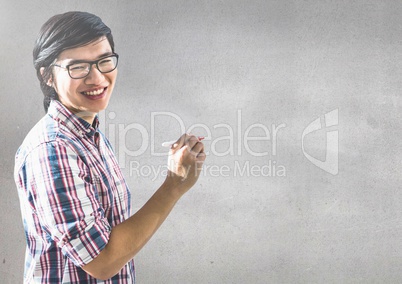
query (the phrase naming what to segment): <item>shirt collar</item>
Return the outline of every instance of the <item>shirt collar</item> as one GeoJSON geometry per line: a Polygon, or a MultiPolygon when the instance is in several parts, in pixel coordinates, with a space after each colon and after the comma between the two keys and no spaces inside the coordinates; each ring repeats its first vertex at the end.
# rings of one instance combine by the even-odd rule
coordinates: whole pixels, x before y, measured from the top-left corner
{"type": "Polygon", "coordinates": [[[94,121],[92,125],[83,119],[79,117],[74,114],[61,103],[56,100],[52,100],[50,104],[47,112],[53,119],[66,127],[78,135],[82,137],[86,135],[89,137],[92,137],[98,129],[99,125],[99,121],[98,116],[95,116],[94,121]]]}

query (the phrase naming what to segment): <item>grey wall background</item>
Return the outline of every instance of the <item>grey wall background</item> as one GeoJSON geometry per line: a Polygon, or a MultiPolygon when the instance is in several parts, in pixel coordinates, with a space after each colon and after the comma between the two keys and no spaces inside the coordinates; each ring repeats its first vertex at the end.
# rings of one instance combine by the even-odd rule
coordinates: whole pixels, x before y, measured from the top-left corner
{"type": "MultiPolygon", "coordinates": [[[[153,154],[151,148],[163,153],[160,143],[180,135],[179,120],[188,128],[195,124],[203,124],[212,131],[205,144],[210,153],[205,170],[198,183],[180,202],[156,235],[136,257],[138,283],[400,283],[402,279],[401,141],[402,33],[402,8],[399,1],[256,1],[175,1],[2,1],[0,10],[1,38],[0,99],[1,127],[0,210],[1,218],[0,243],[0,273],[2,283],[22,283],[25,243],[17,194],[12,176],[14,153],[28,131],[43,115],[41,94],[32,64],[32,47],[40,26],[52,15],[70,10],[86,10],[99,15],[113,30],[118,52],[121,57],[118,82],[109,108],[101,115],[104,129],[114,144],[132,190],[134,211],[140,208],[163,180],[162,174],[150,174],[149,170],[163,169],[167,157],[153,154]],[[326,151],[335,151],[339,160],[336,176],[318,167],[306,158],[302,150],[302,133],[311,122],[320,117],[324,126],[324,114],[338,110],[338,124],[304,136],[305,152],[317,159],[325,160],[326,151]],[[273,126],[283,125],[274,141],[252,141],[247,144],[255,152],[269,152],[262,156],[249,154],[243,139],[248,126],[262,123],[272,134],[273,126]],[[328,131],[339,134],[339,145],[326,147],[328,131]],[[136,157],[132,153],[140,148],[144,142],[145,151],[136,157]],[[168,112],[165,117],[154,112],[168,112]]],[[[255,127],[248,135],[263,137],[263,128],[255,127]]],[[[199,126],[192,131],[199,136],[209,134],[199,126]]]]}

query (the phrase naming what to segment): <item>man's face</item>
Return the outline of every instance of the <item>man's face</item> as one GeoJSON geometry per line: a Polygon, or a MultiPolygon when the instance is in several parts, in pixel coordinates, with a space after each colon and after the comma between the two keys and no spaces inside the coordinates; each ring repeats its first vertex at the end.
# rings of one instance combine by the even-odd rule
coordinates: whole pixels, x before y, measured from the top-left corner
{"type": "MultiPolygon", "coordinates": [[[[111,95],[115,84],[117,73],[117,69],[108,73],[102,73],[97,69],[95,65],[92,65],[90,72],[86,77],[79,79],[72,79],[65,68],[53,67],[53,77],[50,81],[57,93],[61,103],[71,111],[91,123],[96,114],[107,107],[111,95]]],[[[112,49],[106,37],[102,37],[84,46],[70,49],[61,52],[57,59],[56,64],[63,66],[69,65],[73,61],[93,61],[108,55],[112,55],[112,49]]]]}

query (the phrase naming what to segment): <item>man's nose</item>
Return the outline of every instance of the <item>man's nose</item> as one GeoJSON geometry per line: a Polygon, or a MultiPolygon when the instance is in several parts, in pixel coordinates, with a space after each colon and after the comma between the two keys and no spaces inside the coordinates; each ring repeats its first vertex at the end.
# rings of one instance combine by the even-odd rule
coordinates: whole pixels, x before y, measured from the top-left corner
{"type": "Polygon", "coordinates": [[[90,68],[89,73],[85,79],[85,83],[90,84],[96,85],[101,83],[103,81],[104,77],[104,76],[98,69],[95,63],[90,66],[90,68]]]}

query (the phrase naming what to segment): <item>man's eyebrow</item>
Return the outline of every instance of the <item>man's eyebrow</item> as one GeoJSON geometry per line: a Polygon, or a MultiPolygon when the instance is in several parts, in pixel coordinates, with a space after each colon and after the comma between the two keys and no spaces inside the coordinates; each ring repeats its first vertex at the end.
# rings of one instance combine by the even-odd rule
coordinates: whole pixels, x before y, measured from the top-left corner
{"type": "Polygon", "coordinates": [[[104,57],[109,56],[115,54],[111,51],[107,51],[109,52],[106,52],[102,54],[99,56],[98,55],[98,59],[104,57]]]}
{"type": "MultiPolygon", "coordinates": [[[[68,61],[66,65],[69,65],[78,63],[82,63],[92,61],[92,60],[77,59],[73,59],[69,61],[68,61]]],[[[109,52],[106,52],[98,56],[95,60],[105,57],[115,54],[111,51],[107,51],[109,52]]]]}

